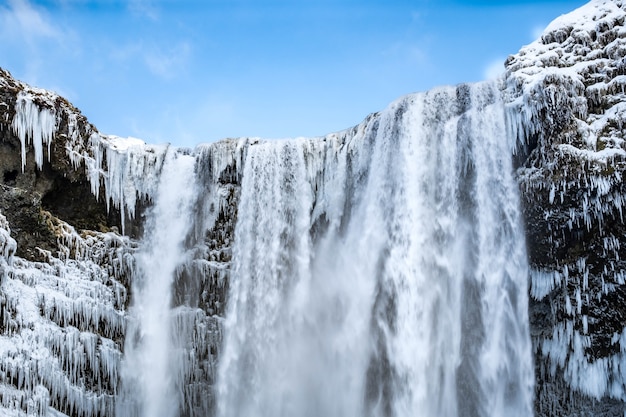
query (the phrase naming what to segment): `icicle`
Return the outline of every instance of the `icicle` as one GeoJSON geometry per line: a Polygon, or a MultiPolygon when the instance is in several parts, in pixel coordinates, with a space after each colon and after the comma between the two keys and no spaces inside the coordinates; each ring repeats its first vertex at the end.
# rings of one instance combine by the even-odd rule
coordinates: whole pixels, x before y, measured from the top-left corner
{"type": "Polygon", "coordinates": [[[22,91],[18,93],[15,109],[15,115],[12,124],[13,131],[18,135],[21,144],[22,172],[26,166],[27,140],[32,144],[37,168],[41,169],[43,165],[44,155],[43,147],[47,147],[48,161],[50,158],[50,148],[53,136],[56,131],[56,116],[54,111],[47,108],[41,108],[33,102],[33,96],[22,91]]]}

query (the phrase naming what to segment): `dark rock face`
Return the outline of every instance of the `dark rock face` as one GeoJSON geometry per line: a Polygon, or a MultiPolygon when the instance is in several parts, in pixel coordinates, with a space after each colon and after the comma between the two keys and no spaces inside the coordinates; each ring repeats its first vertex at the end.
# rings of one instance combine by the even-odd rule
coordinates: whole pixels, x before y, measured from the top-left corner
{"type": "Polygon", "coordinates": [[[55,253],[58,249],[56,242],[55,222],[60,219],[72,225],[79,230],[111,231],[111,227],[120,227],[120,216],[117,210],[107,210],[103,195],[98,199],[94,198],[90,185],[84,173],[84,169],[74,169],[67,154],[66,143],[58,138],[69,137],[71,128],[78,136],[81,143],[87,143],[94,129],[78,111],[66,101],[58,96],[53,99],[35,96],[35,102],[43,108],[49,108],[58,116],[57,140],[51,142],[50,153],[46,155],[42,167],[37,167],[31,151],[27,152],[25,165],[22,166],[20,140],[12,125],[18,93],[24,90],[25,86],[11,78],[7,72],[0,70],[0,75],[4,84],[0,90],[0,100],[5,111],[0,121],[0,166],[2,170],[0,178],[0,199],[2,210],[12,227],[12,235],[18,242],[17,255],[29,260],[45,260],[37,248],[55,253]],[[71,113],[75,117],[74,126],[70,127],[68,117],[71,113]]]}
{"type": "Polygon", "coordinates": [[[626,113],[624,87],[626,83],[626,33],[623,28],[626,12],[622,3],[596,1],[554,22],[538,40],[507,60],[507,90],[512,111],[511,118],[523,143],[517,158],[521,165],[518,171],[531,271],[531,299],[529,312],[536,367],[536,415],[562,416],[623,415],[625,410],[626,383],[621,370],[626,362],[626,298],[625,273],[626,239],[622,203],[626,190],[623,180],[626,164],[625,139],[626,113]]]}

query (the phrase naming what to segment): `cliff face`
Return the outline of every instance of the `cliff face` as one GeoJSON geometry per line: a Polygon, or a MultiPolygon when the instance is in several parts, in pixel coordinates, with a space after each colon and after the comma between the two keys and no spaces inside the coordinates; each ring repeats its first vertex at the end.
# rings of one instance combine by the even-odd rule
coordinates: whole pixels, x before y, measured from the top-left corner
{"type": "MultiPolygon", "coordinates": [[[[131,378],[124,375],[124,353],[140,348],[142,335],[133,319],[133,297],[143,290],[144,275],[137,265],[138,239],[150,230],[143,214],[150,213],[167,152],[184,155],[190,152],[100,134],[71,104],[56,95],[24,85],[0,69],[0,375],[0,408],[7,415],[47,415],[55,410],[69,416],[134,415],[136,406],[131,378]]],[[[500,90],[506,107],[508,135],[519,143],[515,155],[530,265],[530,328],[535,360],[535,413],[548,416],[624,415],[626,399],[626,229],[621,207],[626,191],[622,177],[626,164],[624,129],[626,125],[626,4],[599,0],[553,22],[539,39],[508,59],[500,90]]],[[[196,217],[183,241],[184,257],[176,269],[171,304],[177,329],[174,360],[179,364],[175,384],[181,391],[178,407],[182,416],[205,415],[215,410],[214,385],[222,341],[222,326],[230,280],[232,252],[245,157],[257,140],[241,139],[200,146],[193,152],[197,181],[203,197],[194,201],[196,217]]],[[[311,157],[321,157],[325,164],[336,164],[341,151],[353,180],[341,183],[350,195],[367,177],[350,140],[372,129],[368,144],[373,147],[379,118],[375,114],[354,129],[302,144],[311,157]]],[[[310,232],[312,241],[326,232],[333,220],[325,215],[321,199],[310,232]]],[[[309,174],[316,178],[314,194],[329,174],[322,170],[309,174]]],[[[461,105],[469,88],[460,85],[455,91],[461,105]]],[[[356,201],[345,201],[346,212],[356,201]]]]}
{"type": "Polygon", "coordinates": [[[626,344],[625,229],[623,213],[623,203],[626,190],[623,180],[626,158],[624,143],[626,122],[626,49],[625,6],[621,2],[597,1],[554,21],[537,41],[525,47],[507,60],[506,91],[511,113],[509,119],[522,144],[516,157],[520,165],[518,172],[531,270],[530,305],[531,330],[536,360],[536,410],[539,415],[622,415],[626,398],[624,373],[626,344]]]}
{"type": "MultiPolygon", "coordinates": [[[[89,412],[93,414],[111,412],[118,383],[118,370],[125,333],[125,311],[128,304],[135,242],[114,232],[123,228],[118,204],[108,209],[105,194],[100,192],[104,140],[77,110],[63,99],[45,91],[33,89],[11,78],[4,70],[0,74],[0,99],[3,112],[0,124],[0,164],[2,171],[0,190],[3,256],[0,301],[0,332],[3,338],[0,353],[0,404],[7,414],[46,415],[50,407],[69,415],[89,412]]],[[[137,224],[129,221],[126,230],[137,234],[137,224]]]]}

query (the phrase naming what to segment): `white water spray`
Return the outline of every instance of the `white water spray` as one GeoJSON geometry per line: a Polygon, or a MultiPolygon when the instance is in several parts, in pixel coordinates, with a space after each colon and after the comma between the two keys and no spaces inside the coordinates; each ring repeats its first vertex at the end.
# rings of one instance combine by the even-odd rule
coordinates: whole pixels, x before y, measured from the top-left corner
{"type": "Polygon", "coordinates": [[[196,193],[194,172],[195,158],[169,149],[166,156],[152,213],[146,226],[143,250],[137,257],[136,281],[133,286],[133,304],[131,308],[131,320],[126,340],[122,380],[124,389],[118,412],[119,416],[173,417],[178,415],[180,399],[175,386],[174,376],[178,374],[177,361],[173,360],[171,326],[172,314],[171,310],[172,288],[177,267],[183,260],[184,253],[183,242],[190,229],[191,223],[189,218],[196,193]]]}
{"type": "Polygon", "coordinates": [[[533,375],[527,313],[527,271],[523,232],[520,225],[517,192],[510,161],[512,147],[505,132],[504,111],[497,88],[489,83],[438,89],[401,99],[369,123],[335,143],[297,142],[263,142],[250,147],[245,164],[233,256],[234,262],[217,394],[219,417],[254,416],[532,416],[533,375]]]}

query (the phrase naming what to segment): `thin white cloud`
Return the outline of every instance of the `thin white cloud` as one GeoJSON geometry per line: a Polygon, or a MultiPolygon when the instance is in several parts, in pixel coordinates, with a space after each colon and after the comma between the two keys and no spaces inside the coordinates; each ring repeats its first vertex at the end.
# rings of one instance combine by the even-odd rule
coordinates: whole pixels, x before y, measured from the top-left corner
{"type": "Polygon", "coordinates": [[[36,85],[46,79],[49,70],[46,63],[63,61],[76,54],[80,48],[72,32],[61,28],[55,22],[46,9],[26,0],[9,0],[5,5],[0,5],[0,53],[4,58],[2,65],[7,65],[9,69],[13,71],[15,76],[36,85]]]}
{"type": "Polygon", "coordinates": [[[187,42],[180,42],[180,43],[166,50],[160,49],[154,49],[146,51],[143,56],[145,65],[153,74],[162,78],[169,79],[173,78],[185,68],[189,58],[191,50],[190,44],[187,42]]]}
{"type": "Polygon", "coordinates": [[[496,79],[504,73],[505,69],[504,64],[506,58],[498,57],[498,58],[491,60],[486,66],[483,71],[483,79],[489,80],[496,79]]]}
{"type": "Polygon", "coordinates": [[[61,40],[63,36],[62,31],[53,26],[49,17],[45,15],[44,11],[35,7],[25,0],[9,0],[8,7],[0,7],[0,20],[2,23],[2,29],[0,29],[4,39],[9,38],[20,38],[28,42],[32,42],[39,38],[46,38],[50,39],[61,40]]]}
{"type": "Polygon", "coordinates": [[[160,14],[159,10],[152,0],[129,0],[128,5],[128,10],[132,13],[139,16],[146,17],[151,20],[156,21],[160,19],[160,14]]]}
{"type": "Polygon", "coordinates": [[[140,41],[120,46],[117,45],[111,48],[109,55],[111,59],[120,63],[129,63],[133,62],[141,64],[144,67],[154,76],[164,79],[171,79],[175,78],[183,72],[187,67],[192,49],[190,42],[182,41],[169,47],[140,41]]]}

